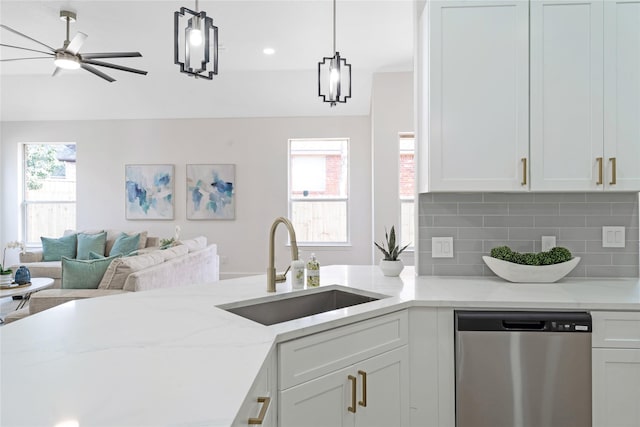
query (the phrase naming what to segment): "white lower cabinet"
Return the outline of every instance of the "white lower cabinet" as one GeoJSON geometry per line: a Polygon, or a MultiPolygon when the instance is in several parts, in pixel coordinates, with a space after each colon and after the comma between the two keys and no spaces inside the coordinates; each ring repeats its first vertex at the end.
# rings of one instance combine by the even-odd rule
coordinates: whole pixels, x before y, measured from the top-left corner
{"type": "Polygon", "coordinates": [[[278,422],[281,427],[326,426],[363,426],[400,427],[409,425],[410,399],[408,329],[408,313],[404,310],[287,342],[279,345],[279,401],[278,422]]]}
{"type": "Polygon", "coordinates": [[[640,427],[640,349],[621,349],[595,348],[592,353],[593,373],[593,427],[640,427]]]}
{"type": "Polygon", "coordinates": [[[371,358],[356,364],[282,391],[280,395],[280,427],[321,426],[343,427],[352,426],[408,426],[409,411],[408,398],[409,365],[408,346],[399,348],[371,358]]]}
{"type": "Polygon", "coordinates": [[[592,312],[593,322],[592,378],[593,422],[593,427],[640,427],[640,312],[592,312]]]}
{"type": "Polygon", "coordinates": [[[276,376],[277,363],[275,353],[273,350],[263,365],[243,403],[232,425],[234,427],[257,425],[264,427],[277,427],[277,374],[276,376]]]}

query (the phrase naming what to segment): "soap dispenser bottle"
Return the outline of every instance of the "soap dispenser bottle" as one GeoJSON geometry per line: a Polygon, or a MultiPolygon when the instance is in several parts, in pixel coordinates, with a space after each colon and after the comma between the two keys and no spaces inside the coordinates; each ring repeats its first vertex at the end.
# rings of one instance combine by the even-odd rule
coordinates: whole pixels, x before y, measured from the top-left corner
{"type": "Polygon", "coordinates": [[[320,269],[319,263],[316,259],[315,253],[312,253],[310,258],[307,263],[307,287],[318,287],[320,283],[320,279],[319,275],[320,273],[319,269],[320,269]]]}
{"type": "Polygon", "coordinates": [[[291,264],[291,269],[292,275],[291,273],[292,287],[294,289],[302,289],[304,286],[304,273],[305,265],[304,261],[300,260],[294,260],[291,264]]]}

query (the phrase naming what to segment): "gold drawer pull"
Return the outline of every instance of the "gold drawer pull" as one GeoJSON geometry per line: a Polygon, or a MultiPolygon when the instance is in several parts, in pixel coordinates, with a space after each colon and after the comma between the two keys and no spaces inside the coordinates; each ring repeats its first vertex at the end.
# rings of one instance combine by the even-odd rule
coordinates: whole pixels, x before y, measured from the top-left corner
{"type": "Polygon", "coordinates": [[[258,397],[257,400],[259,403],[263,403],[257,418],[249,418],[248,423],[250,425],[262,425],[267,411],[270,404],[270,397],[258,397]]]}
{"type": "Polygon", "coordinates": [[[521,184],[522,186],[526,186],[527,184],[527,158],[523,158],[521,159],[522,165],[522,179],[521,184]]]}
{"type": "Polygon", "coordinates": [[[356,396],[357,380],[355,376],[349,375],[348,376],[348,380],[352,382],[351,387],[351,406],[348,407],[348,411],[354,413],[356,412],[356,396]]]}
{"type": "Polygon", "coordinates": [[[609,158],[610,163],[611,161],[612,171],[612,179],[610,183],[608,184],[612,185],[616,185],[617,181],[616,166],[616,159],[614,156],[613,158],[609,158]]]}
{"type": "Polygon", "coordinates": [[[362,400],[358,402],[359,405],[365,407],[367,406],[367,373],[364,371],[360,370],[359,369],[358,374],[362,376],[362,400]]]}
{"type": "Polygon", "coordinates": [[[601,157],[597,157],[596,160],[598,164],[598,180],[596,183],[596,185],[602,185],[603,183],[603,158],[601,157]]]}

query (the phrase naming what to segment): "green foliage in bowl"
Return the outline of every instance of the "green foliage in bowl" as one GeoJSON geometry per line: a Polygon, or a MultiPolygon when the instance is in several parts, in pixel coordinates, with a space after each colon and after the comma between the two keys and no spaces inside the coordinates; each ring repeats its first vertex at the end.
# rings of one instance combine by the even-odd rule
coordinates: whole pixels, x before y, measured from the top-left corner
{"type": "Polygon", "coordinates": [[[572,255],[570,251],[563,247],[554,247],[549,251],[537,253],[520,253],[513,251],[507,246],[502,246],[491,249],[491,257],[518,264],[527,265],[535,265],[535,266],[556,264],[568,261],[572,259],[572,255]]]}

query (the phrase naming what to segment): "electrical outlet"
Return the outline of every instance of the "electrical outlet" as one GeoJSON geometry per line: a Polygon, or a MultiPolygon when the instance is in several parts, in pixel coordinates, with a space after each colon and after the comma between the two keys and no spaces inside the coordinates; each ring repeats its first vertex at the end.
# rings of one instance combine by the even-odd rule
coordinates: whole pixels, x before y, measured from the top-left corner
{"type": "Polygon", "coordinates": [[[453,258],[453,237],[432,237],[432,258],[453,258]]]}
{"type": "Polygon", "coordinates": [[[555,247],[556,247],[556,236],[542,236],[541,239],[541,250],[544,252],[548,251],[555,247]]]}
{"type": "Polygon", "coordinates": [[[625,247],[625,227],[613,226],[602,226],[602,247],[623,248],[625,247]]]}
{"type": "Polygon", "coordinates": [[[221,255],[220,256],[220,264],[222,265],[227,264],[228,259],[227,256],[221,255]]]}

